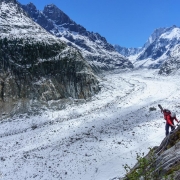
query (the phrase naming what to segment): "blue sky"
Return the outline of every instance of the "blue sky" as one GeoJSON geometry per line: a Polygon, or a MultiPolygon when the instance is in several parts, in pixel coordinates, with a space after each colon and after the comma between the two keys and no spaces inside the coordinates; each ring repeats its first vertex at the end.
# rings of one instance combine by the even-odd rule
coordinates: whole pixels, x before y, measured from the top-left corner
{"type": "Polygon", "coordinates": [[[39,10],[43,10],[43,7],[48,4],[54,4],[60,8],[64,12],[73,20],[77,23],[80,24],[90,31],[97,32],[106,38],[109,43],[114,44],[118,44],[125,47],[139,47],[143,45],[154,30],[160,27],[169,27],[173,25],[180,26],[180,9],[179,11],[180,4],[180,0],[17,0],[22,4],[26,4],[30,2],[34,3],[39,10]]]}

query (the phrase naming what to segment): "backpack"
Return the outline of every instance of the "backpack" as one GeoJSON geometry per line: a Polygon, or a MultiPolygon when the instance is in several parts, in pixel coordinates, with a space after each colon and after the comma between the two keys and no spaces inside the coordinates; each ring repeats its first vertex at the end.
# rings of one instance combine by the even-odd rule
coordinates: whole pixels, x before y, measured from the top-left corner
{"type": "Polygon", "coordinates": [[[170,115],[171,113],[171,111],[167,109],[164,109],[163,112],[167,114],[165,115],[170,115]]]}

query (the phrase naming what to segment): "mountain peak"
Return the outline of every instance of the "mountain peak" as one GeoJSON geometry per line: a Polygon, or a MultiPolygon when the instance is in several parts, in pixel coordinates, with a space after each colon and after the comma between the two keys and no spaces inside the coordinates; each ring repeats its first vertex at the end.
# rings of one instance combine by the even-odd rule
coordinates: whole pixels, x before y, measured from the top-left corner
{"type": "Polygon", "coordinates": [[[155,29],[151,36],[152,38],[154,36],[156,38],[160,37],[162,34],[168,31],[170,31],[174,29],[174,28],[178,28],[176,27],[178,26],[174,25],[170,27],[163,27],[155,29]]]}
{"type": "Polygon", "coordinates": [[[46,5],[44,8],[43,12],[48,18],[57,22],[59,24],[57,25],[63,24],[68,22],[69,23],[74,23],[67,15],[56,6],[53,4],[48,4],[50,5],[46,5]]]}
{"type": "Polygon", "coordinates": [[[176,28],[178,26],[174,25],[172,27],[176,28]]]}
{"type": "Polygon", "coordinates": [[[27,6],[32,9],[36,9],[36,6],[31,2],[26,5],[27,6]]]}

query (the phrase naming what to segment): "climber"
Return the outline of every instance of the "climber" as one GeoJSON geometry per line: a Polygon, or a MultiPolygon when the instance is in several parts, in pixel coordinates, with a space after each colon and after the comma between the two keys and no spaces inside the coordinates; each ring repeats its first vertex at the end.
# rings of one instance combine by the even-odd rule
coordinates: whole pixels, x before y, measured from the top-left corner
{"type": "Polygon", "coordinates": [[[174,124],[174,119],[178,122],[179,122],[176,117],[175,113],[171,113],[169,110],[165,109],[163,110],[164,118],[166,121],[165,129],[166,131],[166,137],[169,133],[169,127],[171,127],[171,132],[174,131],[174,130],[176,126],[174,124]]]}
{"type": "Polygon", "coordinates": [[[174,130],[176,126],[174,124],[174,120],[178,121],[176,122],[179,123],[179,121],[176,117],[176,114],[175,113],[170,111],[171,110],[165,109],[163,109],[161,105],[158,105],[161,110],[162,114],[163,112],[164,118],[166,121],[165,129],[166,131],[166,137],[169,133],[169,127],[171,127],[171,132],[174,131],[174,130]]]}

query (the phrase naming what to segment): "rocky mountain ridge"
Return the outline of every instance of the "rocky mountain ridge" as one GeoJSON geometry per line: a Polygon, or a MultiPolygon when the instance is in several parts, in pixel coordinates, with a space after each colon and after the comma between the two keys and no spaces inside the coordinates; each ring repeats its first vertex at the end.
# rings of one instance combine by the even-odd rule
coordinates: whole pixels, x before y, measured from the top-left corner
{"type": "Polygon", "coordinates": [[[126,57],[127,57],[138,54],[139,53],[143,50],[142,49],[141,47],[137,48],[128,48],[117,45],[114,45],[114,48],[121,54],[126,57]]]}
{"type": "Polygon", "coordinates": [[[133,68],[132,64],[129,60],[118,53],[112,45],[108,43],[104,37],[100,36],[100,34],[87,31],[84,27],[76,23],[72,20],[63,12],[59,8],[52,4],[45,6],[43,11],[38,11],[34,4],[31,3],[26,5],[22,5],[22,8],[28,13],[31,18],[49,32],[54,35],[58,37],[69,45],[78,49],[82,54],[84,58],[88,60],[94,70],[98,70],[103,69],[105,70],[117,68],[133,68]]]}

